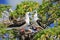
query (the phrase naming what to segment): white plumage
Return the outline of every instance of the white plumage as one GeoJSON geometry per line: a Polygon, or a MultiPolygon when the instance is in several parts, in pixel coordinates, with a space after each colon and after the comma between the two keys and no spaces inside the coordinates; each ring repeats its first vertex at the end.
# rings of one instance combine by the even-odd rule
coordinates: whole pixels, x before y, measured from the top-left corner
{"type": "Polygon", "coordinates": [[[29,16],[29,12],[27,12],[26,15],[26,19],[25,20],[27,25],[31,24],[30,23],[29,16]]]}
{"type": "Polygon", "coordinates": [[[37,10],[34,14],[34,21],[37,21],[38,19],[37,10]]]}

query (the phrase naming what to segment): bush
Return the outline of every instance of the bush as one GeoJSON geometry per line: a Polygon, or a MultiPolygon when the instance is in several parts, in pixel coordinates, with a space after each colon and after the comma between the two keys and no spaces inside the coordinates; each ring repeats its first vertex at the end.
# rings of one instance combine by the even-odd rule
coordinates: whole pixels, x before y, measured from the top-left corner
{"type": "Polygon", "coordinates": [[[46,39],[51,40],[55,39],[58,40],[60,37],[60,26],[52,28],[42,30],[35,35],[34,40],[48,40],[46,39]]]}

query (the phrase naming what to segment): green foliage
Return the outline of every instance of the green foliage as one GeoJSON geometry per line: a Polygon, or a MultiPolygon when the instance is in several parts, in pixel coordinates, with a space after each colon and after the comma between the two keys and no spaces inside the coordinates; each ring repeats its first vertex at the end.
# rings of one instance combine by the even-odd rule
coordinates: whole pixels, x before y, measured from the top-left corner
{"type": "Polygon", "coordinates": [[[58,20],[58,24],[60,27],[60,20],[58,20]]]}
{"type": "Polygon", "coordinates": [[[14,32],[11,30],[7,30],[7,26],[3,23],[0,23],[0,32],[1,34],[10,33],[10,34],[14,32]]]}
{"type": "Polygon", "coordinates": [[[2,23],[0,23],[0,33],[2,34],[6,33],[6,25],[5,25],[2,23]]]}
{"type": "Polygon", "coordinates": [[[37,2],[33,1],[25,1],[21,2],[21,3],[17,5],[16,9],[16,13],[17,11],[18,15],[23,16],[25,16],[25,13],[28,12],[32,12],[32,11],[37,9],[39,6],[39,4],[37,2]]]}
{"type": "MultiPolygon", "coordinates": [[[[60,3],[58,3],[55,5],[54,6],[52,2],[54,2],[49,0],[50,1],[48,1],[44,1],[41,5],[38,3],[34,1],[24,1],[17,5],[16,10],[14,10],[14,11],[10,13],[10,17],[14,17],[12,18],[17,19],[20,15],[20,17],[24,17],[26,13],[27,12],[31,12],[35,10],[39,11],[38,12],[38,14],[41,20],[41,23],[40,21],[41,25],[47,24],[45,25],[49,26],[50,22],[53,21],[53,22],[57,20],[59,17],[60,19],[60,3]],[[46,16],[47,14],[47,18],[46,16]]],[[[56,35],[59,39],[60,35],[60,26],[58,27],[56,27],[42,30],[35,35],[34,39],[37,40],[44,40],[48,39],[49,40],[53,40],[53,38],[51,37],[56,35]],[[50,37],[49,38],[49,36],[50,36],[50,37]]],[[[11,36],[15,36],[15,33],[14,35],[13,30],[8,30],[7,32],[6,28],[7,28],[6,25],[2,24],[0,24],[0,33],[2,34],[6,33],[6,32],[10,34],[11,36]]],[[[1,5],[0,6],[0,17],[2,14],[1,13],[5,10],[9,9],[10,7],[11,6],[1,5]]],[[[60,25],[60,21],[58,21],[59,26],[60,25]]],[[[53,1],[56,2],[58,1],[53,1]]]]}
{"type": "Polygon", "coordinates": [[[53,24],[54,20],[57,20],[55,19],[59,18],[60,14],[60,10],[59,12],[60,8],[60,3],[59,3],[56,1],[58,3],[54,4],[55,3],[51,0],[47,0],[49,1],[43,0],[44,2],[40,5],[39,6],[38,11],[37,9],[38,13],[38,16],[41,20],[42,25],[46,24],[48,27],[52,22],[53,24]]]}
{"type": "Polygon", "coordinates": [[[31,12],[35,10],[39,11],[38,12],[38,16],[39,14],[38,18],[39,16],[42,21],[40,22],[43,24],[50,25],[48,24],[52,23],[53,20],[53,23],[55,19],[58,18],[59,18],[60,13],[59,9],[60,11],[59,6],[58,2],[56,5],[53,5],[52,1],[48,1],[50,0],[46,1],[43,1],[45,2],[40,5],[39,3],[38,3],[34,1],[23,1],[19,4],[17,6],[15,11],[10,14],[12,15],[9,15],[15,19],[19,17],[24,17],[26,13],[27,12],[31,12]],[[52,20],[52,21],[51,22],[51,20],[52,20]],[[49,21],[50,21],[50,22],[49,23],[49,21]]]}
{"type": "MultiPolygon", "coordinates": [[[[10,40],[12,39],[10,38],[15,36],[14,33],[15,35],[14,30],[7,30],[7,26],[5,24],[1,23],[0,24],[0,34],[1,36],[0,37],[3,37],[5,33],[6,35],[6,33],[10,35],[9,36],[10,40]]],[[[13,39],[15,39],[14,37],[13,39]]]]}
{"type": "MultiPolygon", "coordinates": [[[[57,1],[54,1],[54,2],[57,2],[57,4],[54,5],[52,2],[52,1],[46,1],[40,5],[38,10],[39,16],[42,21],[41,23],[42,23],[42,25],[45,25],[43,23],[45,23],[47,25],[50,24],[51,21],[56,21],[58,18],[60,18],[59,15],[60,15],[60,3],[58,3],[57,1]],[[45,14],[47,13],[48,16],[46,17],[46,15],[45,14]],[[46,20],[46,18],[48,19],[46,20]],[[45,18],[44,18],[45,17],[45,18]],[[47,17],[48,17],[48,18],[47,17]]],[[[56,40],[60,38],[60,20],[59,21],[57,21],[59,26],[53,28],[44,29],[44,30],[42,30],[35,35],[34,40],[54,40],[54,38],[53,38],[55,36],[57,37],[56,40]]]]}
{"type": "MultiPolygon", "coordinates": [[[[60,36],[60,26],[52,28],[42,30],[35,35],[34,40],[40,39],[39,40],[45,39],[43,40],[47,39],[46,40],[48,39],[46,38],[51,39],[51,36],[57,36],[57,38],[59,34],[60,36]],[[50,36],[50,37],[49,38],[49,36],[50,36]]],[[[53,39],[53,38],[52,37],[52,39],[53,39]]]]}
{"type": "Polygon", "coordinates": [[[2,17],[2,12],[10,8],[10,6],[6,5],[0,4],[0,17],[2,17]]]}
{"type": "Polygon", "coordinates": [[[20,16],[15,12],[17,11],[12,11],[14,12],[10,12],[10,18],[13,17],[11,18],[16,19],[20,16]]]}
{"type": "Polygon", "coordinates": [[[6,5],[0,4],[0,12],[2,12],[10,8],[10,6],[6,5]]]}

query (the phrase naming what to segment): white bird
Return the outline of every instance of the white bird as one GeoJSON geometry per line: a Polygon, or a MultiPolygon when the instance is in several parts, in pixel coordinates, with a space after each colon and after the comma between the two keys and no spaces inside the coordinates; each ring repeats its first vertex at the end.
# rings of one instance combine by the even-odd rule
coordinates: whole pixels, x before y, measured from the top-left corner
{"type": "Polygon", "coordinates": [[[34,16],[34,21],[37,21],[39,19],[38,16],[37,11],[35,11],[34,16]]]}
{"type": "Polygon", "coordinates": [[[11,9],[8,10],[11,12],[13,12],[13,10],[11,9]]]}
{"type": "Polygon", "coordinates": [[[26,19],[25,20],[27,25],[30,25],[29,14],[29,12],[27,12],[25,16],[26,16],[26,19]]]}

